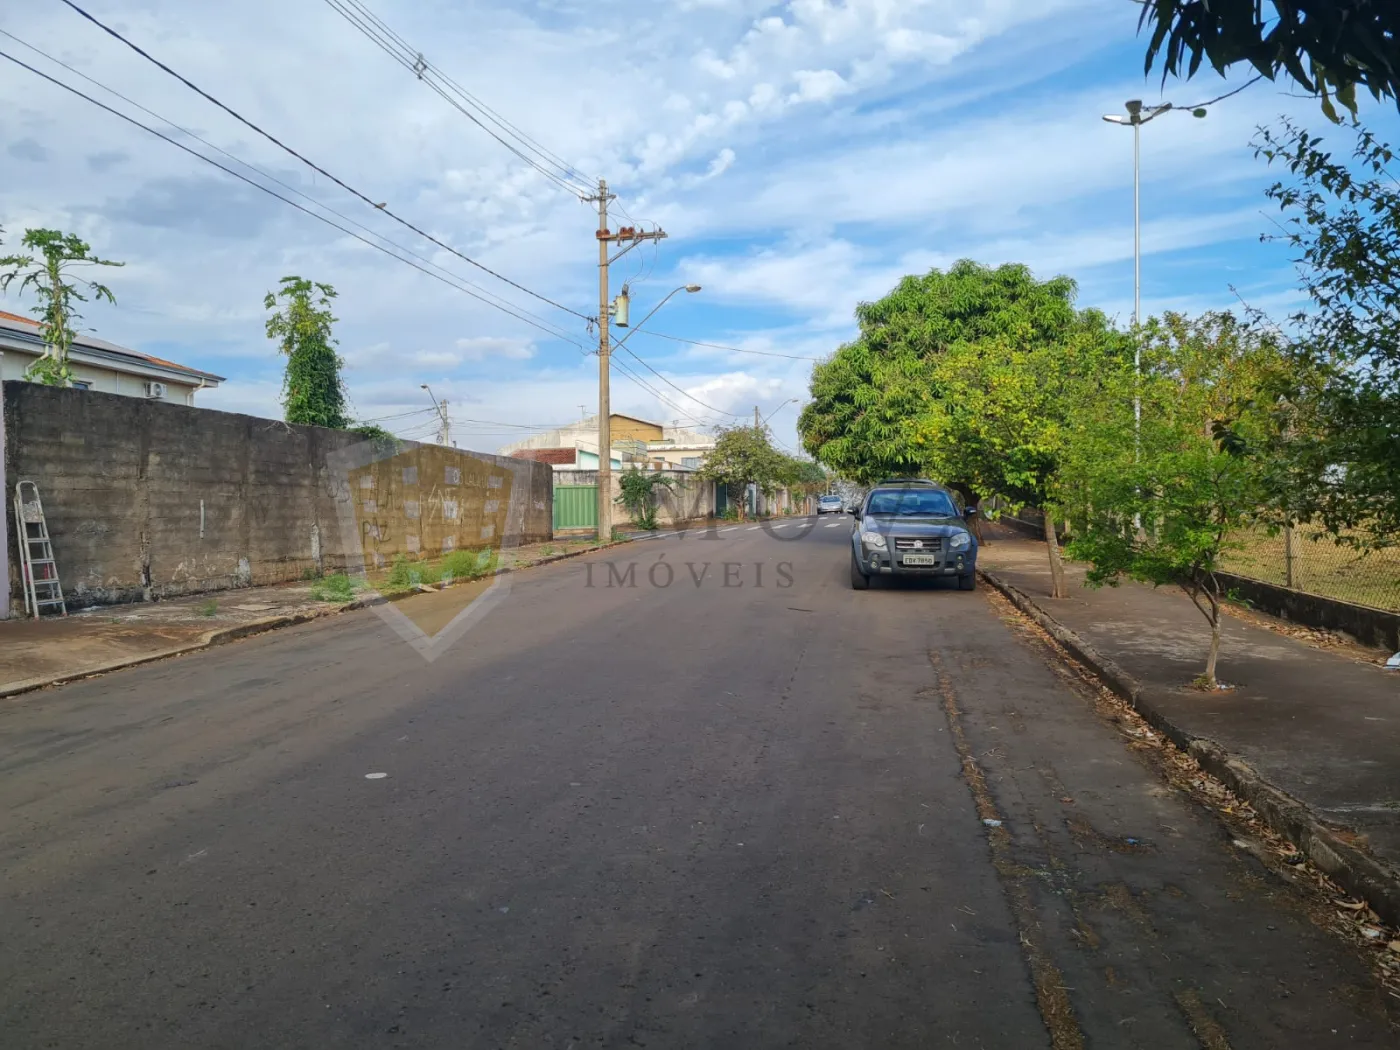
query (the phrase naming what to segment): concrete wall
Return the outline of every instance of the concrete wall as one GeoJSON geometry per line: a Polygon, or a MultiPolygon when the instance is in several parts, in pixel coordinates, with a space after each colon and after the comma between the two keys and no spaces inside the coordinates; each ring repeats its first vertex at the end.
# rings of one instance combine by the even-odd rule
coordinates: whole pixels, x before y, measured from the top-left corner
{"type": "MultiPolygon", "coordinates": [[[[65,592],[75,606],[144,599],[298,579],[315,571],[344,571],[404,553],[415,558],[451,549],[542,541],[552,536],[552,470],[543,464],[402,441],[378,447],[346,432],[101,393],[6,381],[3,388],[8,515],[16,481],[34,479],[40,488],[65,592]]],[[[9,593],[20,600],[17,551],[12,542],[9,593]]]]}
{"type": "Polygon", "coordinates": [[[1306,626],[1345,633],[1363,644],[1392,650],[1400,650],[1400,615],[1321,596],[1309,594],[1245,577],[1224,573],[1216,573],[1226,592],[1235,592],[1258,610],[1306,626]]]}

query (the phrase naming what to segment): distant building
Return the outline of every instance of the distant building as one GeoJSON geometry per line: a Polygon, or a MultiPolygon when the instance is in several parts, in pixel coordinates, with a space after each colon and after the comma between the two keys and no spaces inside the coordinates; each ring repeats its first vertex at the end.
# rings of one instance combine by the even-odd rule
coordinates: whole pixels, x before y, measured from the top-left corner
{"type": "MultiPolygon", "coordinates": [[[[195,394],[200,389],[217,387],[225,378],[134,351],[91,336],[79,334],[69,350],[69,362],[76,388],[191,405],[195,394]]],[[[22,380],[27,370],[44,353],[45,347],[38,321],[0,310],[0,380],[22,380]]]]}
{"type": "MultiPolygon", "coordinates": [[[[714,438],[696,429],[676,427],[615,413],[610,416],[611,462],[614,469],[644,465],[652,469],[697,470],[714,447],[714,438]]],[[[555,470],[597,470],[599,465],[599,450],[597,416],[591,416],[575,424],[542,433],[501,447],[498,454],[549,463],[555,470]]]]}

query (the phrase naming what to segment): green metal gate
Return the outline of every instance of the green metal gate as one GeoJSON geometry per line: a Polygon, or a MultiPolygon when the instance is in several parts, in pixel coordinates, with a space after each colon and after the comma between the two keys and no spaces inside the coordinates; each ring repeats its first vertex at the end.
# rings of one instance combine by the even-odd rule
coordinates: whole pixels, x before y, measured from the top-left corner
{"type": "Polygon", "coordinates": [[[553,526],[554,530],[569,529],[597,528],[597,485],[590,486],[556,486],[553,490],[553,526]]]}

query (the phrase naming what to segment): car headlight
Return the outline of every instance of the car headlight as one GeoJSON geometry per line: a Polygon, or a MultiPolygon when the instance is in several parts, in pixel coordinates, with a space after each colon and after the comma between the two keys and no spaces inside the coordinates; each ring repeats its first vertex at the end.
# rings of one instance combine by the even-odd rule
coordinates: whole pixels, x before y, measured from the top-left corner
{"type": "Polygon", "coordinates": [[[969,533],[964,531],[953,534],[950,539],[949,545],[949,549],[953,551],[967,549],[970,545],[971,538],[969,533]]]}
{"type": "Polygon", "coordinates": [[[882,534],[874,532],[861,532],[861,542],[867,547],[875,549],[886,549],[886,541],[882,534]]]}

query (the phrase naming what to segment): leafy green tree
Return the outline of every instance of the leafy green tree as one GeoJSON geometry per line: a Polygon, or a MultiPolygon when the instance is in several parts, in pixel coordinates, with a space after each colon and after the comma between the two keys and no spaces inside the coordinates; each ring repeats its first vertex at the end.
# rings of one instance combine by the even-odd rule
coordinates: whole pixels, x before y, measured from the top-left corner
{"type": "Polygon", "coordinates": [[[1058,473],[1069,420],[1080,400],[1102,396],[1098,381],[1105,369],[1119,366],[1130,357],[1127,337],[1112,330],[1102,313],[1086,310],[1061,340],[1028,344],[1007,336],[955,343],[937,358],[931,381],[941,396],[930,400],[914,424],[923,472],[934,477],[957,478],[984,497],[997,496],[1013,507],[1031,505],[1043,510],[1054,598],[1065,597],[1065,584],[1055,526],[1058,473]]]}
{"type": "Polygon", "coordinates": [[[1356,140],[1349,164],[1321,148],[1321,140],[1286,120],[1279,129],[1261,128],[1255,143],[1258,154],[1289,171],[1291,181],[1275,183],[1266,193],[1283,211],[1284,240],[1292,247],[1311,305],[1292,318],[1294,367],[1278,399],[1292,411],[1291,425],[1278,446],[1271,496],[1287,520],[1320,520],[1333,534],[1349,542],[1378,547],[1400,541],[1400,186],[1391,170],[1393,150],[1360,125],[1351,127],[1356,140]]]}
{"type": "Polygon", "coordinates": [[[807,495],[814,495],[826,492],[830,484],[830,476],[827,471],[821,464],[809,459],[794,457],[785,457],[786,461],[782,482],[786,486],[807,495]]]}
{"type": "Polygon", "coordinates": [[[656,488],[660,487],[669,490],[674,487],[674,481],[670,476],[633,467],[619,476],[620,495],[614,501],[624,506],[638,527],[650,531],[659,528],[656,516],[657,500],[656,488]]]}
{"type": "Polygon", "coordinates": [[[1378,99],[1400,100],[1400,6],[1388,0],[1269,0],[1267,6],[1260,0],[1142,0],[1139,27],[1152,27],[1144,68],[1149,73],[1160,54],[1165,75],[1193,77],[1204,60],[1222,77],[1231,66],[1244,62],[1272,81],[1282,72],[1309,91],[1321,97],[1323,110],[1330,119],[1337,120],[1333,98],[1355,116],[1358,85],[1378,99]]]}
{"type": "Polygon", "coordinates": [[[771,495],[789,474],[789,459],[772,446],[766,426],[739,426],[718,429],[715,446],[698,473],[699,477],[726,486],[731,504],[743,508],[745,491],[751,483],[766,495],[771,495]]]}
{"type": "Polygon", "coordinates": [[[297,276],[282,277],[280,291],[266,294],[264,308],[275,312],[266,321],[266,335],[279,343],[281,352],[287,356],[283,387],[283,401],[286,422],[342,429],[352,425],[346,414],[344,386],[340,372],[343,363],[336,352],[332,329],[336,320],[329,306],[337,294],[331,285],[307,280],[297,276]]]}
{"type": "Polygon", "coordinates": [[[1285,352],[1271,339],[1227,314],[1210,314],[1198,319],[1169,314],[1144,330],[1143,375],[1137,380],[1129,362],[1101,370],[1099,396],[1078,400],[1061,455],[1060,497],[1069,509],[1073,526],[1069,554],[1090,564],[1087,581],[1092,586],[1115,583],[1123,576],[1154,585],[1179,584],[1210,625],[1210,642],[1202,684],[1216,689],[1223,591],[1217,573],[1236,532],[1258,523],[1271,467],[1268,453],[1278,422],[1268,394],[1291,367],[1285,352]],[[1132,403],[1135,390],[1142,398],[1141,429],[1134,427],[1132,403]]]}
{"type": "Polygon", "coordinates": [[[921,277],[906,276],[890,294],[874,303],[862,303],[855,311],[861,334],[814,368],[810,385],[812,398],[798,420],[804,448],[819,461],[845,477],[867,484],[883,478],[919,472],[925,456],[916,442],[916,421],[941,394],[933,375],[938,357],[954,344],[993,338],[1014,338],[1027,348],[1057,342],[1076,325],[1075,283],[1065,276],[1037,282],[1026,266],[1009,264],[994,269],[963,259],[945,273],[936,269],[921,277]]]}
{"type": "Polygon", "coordinates": [[[74,268],[85,266],[120,266],[125,264],[95,257],[88,244],[75,235],[55,230],[27,229],[21,243],[30,253],[0,257],[0,292],[6,292],[15,280],[19,281],[19,293],[30,289],[39,301],[37,316],[46,347],[44,355],[27,370],[25,378],[48,385],[67,386],[72,382],[69,354],[75,335],[73,324],[80,316],[73,304],[87,301],[85,291],[98,300],[104,299],[115,304],[113,293],[104,285],[94,281],[74,281],[70,279],[74,268]]]}

